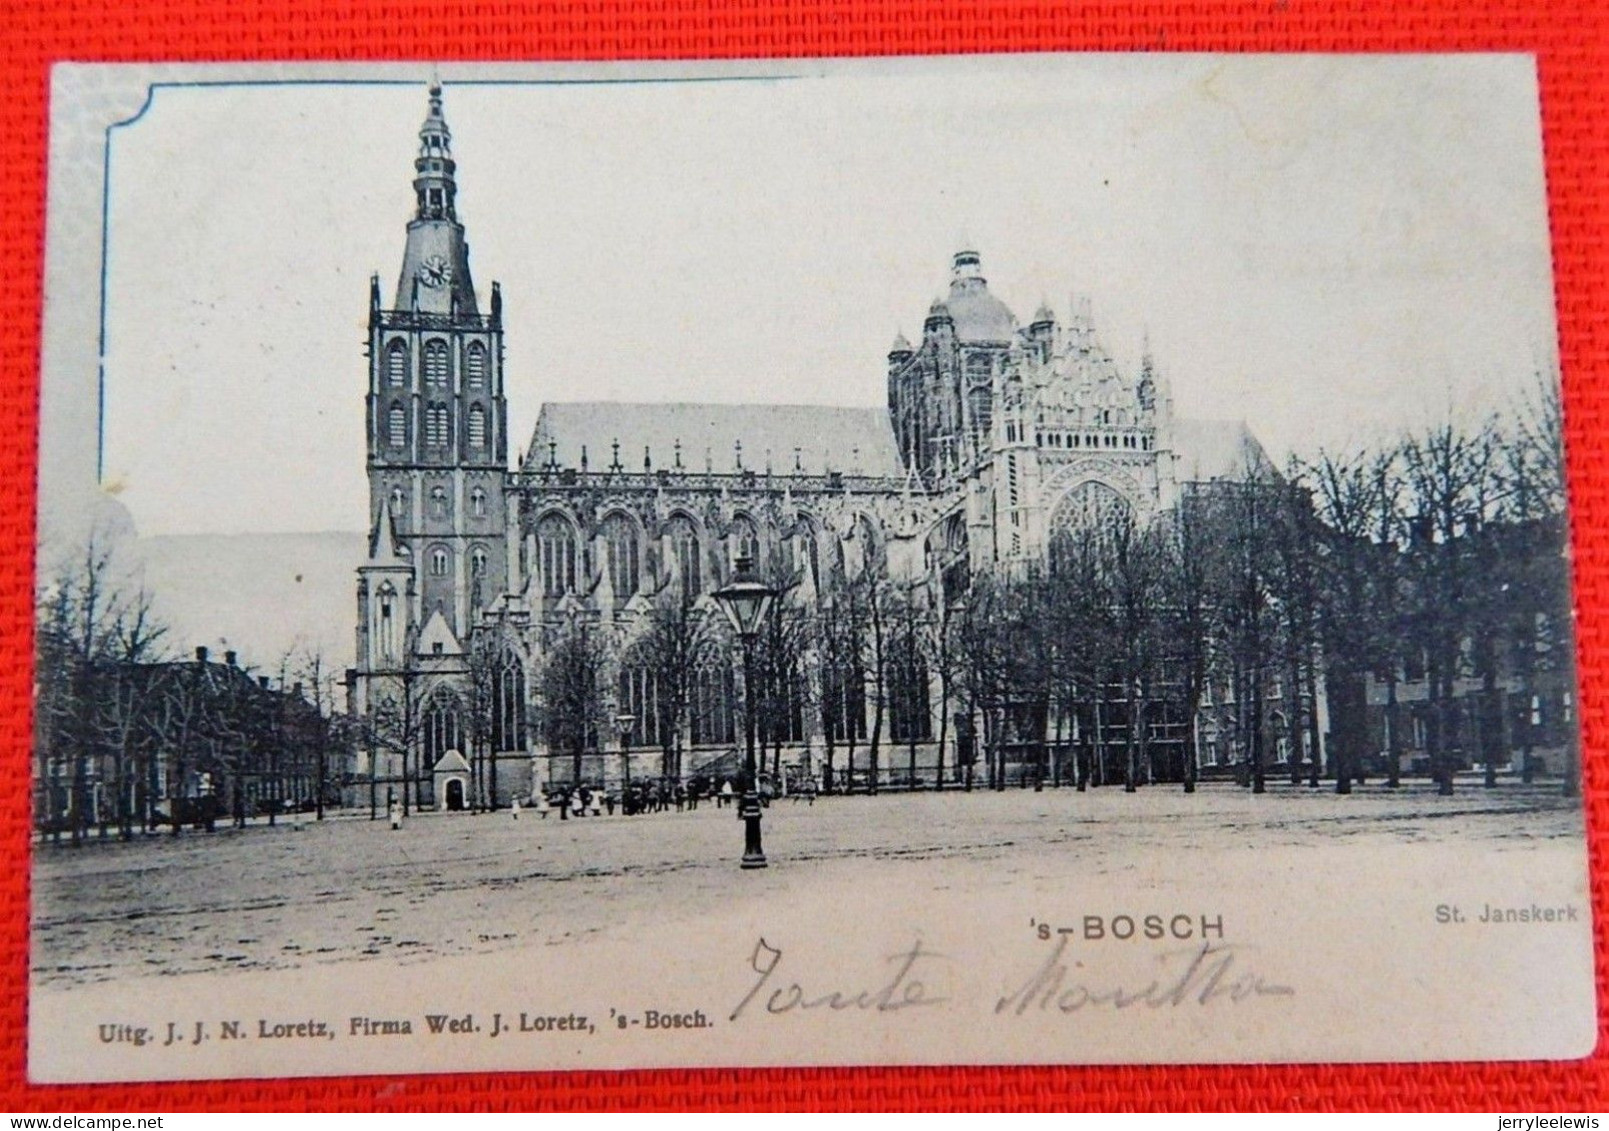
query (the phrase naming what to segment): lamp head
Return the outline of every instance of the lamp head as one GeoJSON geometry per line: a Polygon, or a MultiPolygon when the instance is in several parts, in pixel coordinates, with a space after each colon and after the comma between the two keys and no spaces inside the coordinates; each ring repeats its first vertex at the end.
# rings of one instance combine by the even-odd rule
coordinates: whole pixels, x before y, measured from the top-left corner
{"type": "Polygon", "coordinates": [[[737,559],[735,570],[728,584],[713,594],[739,636],[746,640],[752,639],[764,622],[776,595],[775,590],[765,583],[753,568],[752,558],[745,556],[737,559]]]}

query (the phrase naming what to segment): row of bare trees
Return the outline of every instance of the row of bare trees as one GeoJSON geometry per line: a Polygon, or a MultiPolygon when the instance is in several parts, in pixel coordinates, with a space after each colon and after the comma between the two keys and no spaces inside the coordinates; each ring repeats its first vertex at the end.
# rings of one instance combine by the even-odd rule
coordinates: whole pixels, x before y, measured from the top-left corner
{"type": "MultiPolygon", "coordinates": [[[[784,750],[816,732],[826,747],[826,788],[842,788],[856,780],[875,790],[897,738],[904,740],[913,776],[917,735],[927,743],[929,666],[932,625],[923,605],[925,597],[893,585],[880,571],[868,569],[852,580],[839,572],[812,598],[806,597],[798,575],[776,564],[768,572],[781,597],[751,647],[757,755],[762,770],[781,780],[784,750]]],[[[620,634],[582,616],[549,630],[533,689],[533,720],[553,755],[567,761],[576,780],[582,779],[585,756],[599,753],[616,728],[616,711],[625,708],[608,673],[626,670],[652,690],[642,707],[653,715],[640,729],[657,737],[660,776],[676,781],[688,776],[688,741],[736,750],[742,743],[746,697],[739,677],[741,650],[724,616],[668,583],[659,591],[641,623],[620,634]]]]}
{"type": "MultiPolygon", "coordinates": [[[[1093,494],[1079,519],[1053,530],[1044,560],[972,570],[961,585],[898,581],[875,556],[853,574],[828,569],[809,586],[778,560],[769,571],[783,598],[754,646],[755,712],[762,765],[780,777],[783,749],[809,737],[821,754],[822,784],[828,791],[905,784],[1005,786],[1014,771],[1020,783],[1138,786],[1167,779],[1193,792],[1202,761],[1231,770],[1260,793],[1278,765],[1295,785],[1329,779],[1342,794],[1372,774],[1394,785],[1417,763],[1444,792],[1464,765],[1484,765],[1488,785],[1506,761],[1533,777],[1543,688],[1567,706],[1571,679],[1561,420],[1555,383],[1543,374],[1528,395],[1501,416],[1431,424],[1384,445],[1321,453],[1278,469],[1251,445],[1236,476],[1185,486],[1174,504],[1155,516],[1138,515],[1117,493],[1093,494]]],[[[709,670],[735,675],[737,651],[725,624],[668,583],[628,644],[583,619],[555,631],[536,685],[535,718],[580,779],[583,754],[598,751],[619,706],[606,673],[621,665],[646,675],[664,777],[685,777],[685,746],[709,670]]],[[[1549,742],[1572,760],[1573,741],[1555,726],[1549,742]]],[[[715,702],[736,715],[743,699],[735,693],[715,702]]],[[[1577,772],[1570,761],[1560,767],[1569,790],[1577,772]]]]}
{"type": "Polygon", "coordinates": [[[77,844],[93,832],[126,838],[168,823],[176,835],[186,823],[212,827],[223,816],[240,823],[259,810],[273,819],[291,803],[307,802],[321,815],[343,761],[337,753],[343,742],[333,683],[319,655],[286,656],[275,681],[238,666],[232,653],[217,661],[200,648],[191,657],[177,657],[168,649],[169,631],[154,613],[150,594],[127,579],[108,546],[92,538],[78,556],[42,585],[37,603],[35,652],[34,817],[38,831],[77,844]]]}
{"type": "Polygon", "coordinates": [[[1037,780],[1061,780],[1065,752],[1076,785],[1115,777],[1129,789],[1158,776],[1176,778],[1192,791],[1206,736],[1255,792],[1265,791],[1270,765],[1282,761],[1294,783],[1330,776],[1341,793],[1372,771],[1399,785],[1404,757],[1424,762],[1441,792],[1451,792],[1457,769],[1479,763],[1493,786],[1500,763],[1517,762],[1527,782],[1537,769],[1532,747],[1542,733],[1558,751],[1566,791],[1576,789],[1575,743],[1568,717],[1572,690],[1563,464],[1556,385],[1543,376],[1516,411],[1463,424],[1443,420],[1382,449],[1322,454],[1278,472],[1252,450],[1235,478],[1188,486],[1174,508],[1143,524],[1124,506],[1111,506],[1054,535],[1045,564],[977,574],[939,634],[939,671],[980,723],[989,784],[1001,785],[1008,756],[1037,780]],[[1542,702],[1567,725],[1542,726],[1542,702]],[[1327,729],[1317,706],[1328,703],[1327,729]]]}
{"type": "MultiPolygon", "coordinates": [[[[1395,786],[1411,717],[1401,695],[1405,683],[1416,684],[1425,758],[1441,792],[1452,792],[1454,771],[1465,761],[1484,765],[1486,785],[1495,785],[1497,765],[1516,756],[1526,781],[1534,775],[1533,749],[1545,684],[1565,703],[1574,694],[1562,423],[1556,382],[1541,373],[1512,412],[1464,424],[1447,420],[1419,430],[1388,450],[1327,454],[1297,469],[1298,481],[1310,492],[1324,537],[1316,560],[1319,585],[1316,609],[1332,719],[1332,747],[1342,789],[1362,772],[1371,737],[1364,730],[1366,688],[1372,678],[1384,697],[1385,774],[1395,786]]],[[[1565,790],[1578,788],[1574,738],[1566,727],[1560,747],[1565,790]]]]}

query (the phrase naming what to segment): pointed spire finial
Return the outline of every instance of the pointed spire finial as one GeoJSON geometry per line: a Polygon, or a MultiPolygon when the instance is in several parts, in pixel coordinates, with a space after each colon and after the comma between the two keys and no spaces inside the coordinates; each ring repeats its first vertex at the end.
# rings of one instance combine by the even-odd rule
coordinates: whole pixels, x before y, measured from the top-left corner
{"type": "Polygon", "coordinates": [[[429,88],[427,115],[419,131],[420,145],[415,163],[416,177],[414,183],[417,200],[417,219],[456,219],[455,202],[455,165],[451,153],[451,136],[444,117],[441,83],[433,74],[429,88]]]}

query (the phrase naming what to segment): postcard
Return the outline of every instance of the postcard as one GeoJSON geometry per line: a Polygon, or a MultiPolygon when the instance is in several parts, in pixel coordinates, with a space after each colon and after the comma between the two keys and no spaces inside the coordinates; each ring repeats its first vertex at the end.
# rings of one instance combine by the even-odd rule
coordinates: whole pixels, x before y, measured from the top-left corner
{"type": "Polygon", "coordinates": [[[38,514],[29,1061],[35,1082],[632,1067],[1565,1059],[1592,1051],[1596,1018],[1553,284],[1534,58],[1526,56],[1081,56],[602,65],[57,65],[52,82],[38,514]]]}

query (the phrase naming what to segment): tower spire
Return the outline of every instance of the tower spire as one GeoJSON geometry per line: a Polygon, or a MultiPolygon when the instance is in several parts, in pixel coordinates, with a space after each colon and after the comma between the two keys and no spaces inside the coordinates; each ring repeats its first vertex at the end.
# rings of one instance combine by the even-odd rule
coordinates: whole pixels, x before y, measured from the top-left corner
{"type": "Polygon", "coordinates": [[[442,86],[434,74],[428,90],[428,112],[420,130],[420,149],[415,161],[416,177],[414,183],[417,201],[416,218],[456,220],[455,201],[455,163],[451,154],[451,137],[443,112],[442,86]]]}
{"type": "Polygon", "coordinates": [[[456,163],[452,155],[451,136],[443,111],[443,87],[434,76],[428,88],[428,110],[419,131],[419,147],[414,163],[415,216],[409,221],[407,244],[393,308],[456,317],[460,315],[479,315],[469,268],[468,251],[463,229],[456,212],[456,163]]]}

